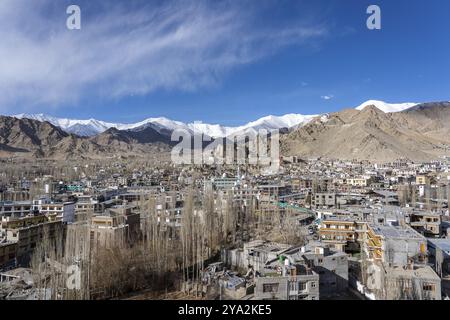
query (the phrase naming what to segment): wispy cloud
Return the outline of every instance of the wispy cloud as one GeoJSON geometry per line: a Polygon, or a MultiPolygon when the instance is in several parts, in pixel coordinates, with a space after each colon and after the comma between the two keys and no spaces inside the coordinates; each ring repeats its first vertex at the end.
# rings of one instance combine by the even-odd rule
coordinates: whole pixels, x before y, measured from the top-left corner
{"type": "Polygon", "coordinates": [[[324,100],[330,100],[334,98],[334,95],[324,95],[320,97],[324,100]]]}
{"type": "Polygon", "coordinates": [[[138,1],[129,6],[116,2],[108,1],[102,5],[81,1],[82,17],[82,30],[70,31],[65,28],[65,9],[69,2],[44,0],[37,1],[15,0],[1,0],[0,7],[0,111],[17,104],[38,105],[47,104],[55,106],[76,102],[87,96],[114,98],[132,95],[144,95],[157,90],[172,90],[193,91],[219,84],[225,74],[234,68],[257,61],[290,45],[298,45],[324,36],[328,32],[324,26],[297,24],[288,27],[274,26],[256,29],[253,24],[257,17],[255,10],[244,10],[237,1],[212,2],[192,1],[175,1],[149,5],[146,1],[138,1]]]}

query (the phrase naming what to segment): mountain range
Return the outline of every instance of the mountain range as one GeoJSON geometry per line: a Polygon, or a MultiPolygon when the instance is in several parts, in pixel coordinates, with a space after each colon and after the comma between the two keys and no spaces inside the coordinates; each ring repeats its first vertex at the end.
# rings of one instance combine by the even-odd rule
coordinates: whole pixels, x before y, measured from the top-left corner
{"type": "Polygon", "coordinates": [[[202,133],[213,138],[218,138],[259,129],[281,129],[281,155],[308,158],[315,157],[385,161],[390,161],[401,158],[419,161],[435,159],[440,156],[449,155],[450,146],[450,102],[444,102],[417,104],[413,103],[391,104],[381,101],[369,100],[356,108],[320,115],[289,114],[282,116],[268,116],[241,126],[231,127],[198,122],[185,123],[164,118],[150,118],[134,124],[126,124],[110,123],[94,119],[86,120],[61,119],[41,114],[30,115],[22,114],[10,117],[0,115],[0,157],[32,157],[66,159],[70,157],[85,158],[100,158],[118,156],[166,155],[174,143],[170,139],[172,132],[179,128],[195,134],[202,133]]]}
{"type": "MultiPolygon", "coordinates": [[[[168,134],[176,130],[186,130],[191,133],[195,132],[204,134],[213,138],[224,137],[234,134],[241,133],[251,130],[268,129],[266,130],[281,129],[289,129],[306,124],[318,115],[287,114],[282,116],[276,116],[270,115],[259,119],[241,126],[232,127],[215,124],[210,124],[199,122],[189,123],[185,123],[168,119],[164,117],[153,118],[149,118],[139,122],[130,124],[116,123],[107,122],[95,119],[82,120],[62,118],[55,117],[43,114],[17,114],[12,117],[20,119],[30,119],[50,123],[69,133],[84,137],[89,137],[94,136],[107,130],[113,128],[120,130],[134,130],[138,131],[146,127],[150,126],[162,134],[168,134]]],[[[417,103],[412,103],[390,104],[382,101],[372,100],[368,100],[355,109],[360,110],[369,105],[374,105],[384,112],[399,112],[417,105],[417,103]]]]}
{"type": "Polygon", "coordinates": [[[213,138],[224,137],[234,134],[251,130],[268,129],[266,130],[287,128],[288,129],[300,125],[305,124],[318,115],[289,114],[282,116],[268,116],[246,124],[241,126],[233,127],[229,127],[216,124],[210,124],[199,122],[189,123],[185,123],[168,119],[163,117],[155,118],[149,118],[143,121],[131,124],[111,123],[95,119],[81,120],[58,118],[42,114],[19,114],[12,116],[19,119],[30,119],[42,122],[48,122],[60,128],[68,133],[70,133],[85,137],[90,137],[106,131],[111,128],[122,130],[129,130],[140,131],[147,127],[151,127],[162,134],[168,134],[175,130],[185,130],[191,133],[201,133],[213,138]]]}
{"type": "Polygon", "coordinates": [[[402,158],[417,161],[435,160],[442,156],[450,156],[450,102],[440,102],[436,103],[427,103],[415,105],[402,111],[385,113],[373,104],[360,109],[348,109],[316,118],[306,125],[283,136],[281,143],[281,150],[284,155],[306,158],[320,158],[368,160],[382,162],[391,161],[402,158]]]}

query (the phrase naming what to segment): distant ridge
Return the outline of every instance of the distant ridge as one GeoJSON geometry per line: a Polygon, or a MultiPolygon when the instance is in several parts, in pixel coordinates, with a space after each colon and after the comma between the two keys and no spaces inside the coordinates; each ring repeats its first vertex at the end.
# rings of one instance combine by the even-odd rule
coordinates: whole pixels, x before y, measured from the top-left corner
{"type": "Polygon", "coordinates": [[[356,108],[356,109],[362,111],[365,107],[370,106],[374,106],[380,110],[386,113],[400,112],[406,110],[415,106],[419,104],[417,103],[387,103],[383,101],[374,100],[370,100],[365,102],[356,108]]]}
{"type": "MultiPolygon", "coordinates": [[[[112,127],[90,137],[69,133],[39,115],[44,121],[29,119],[26,115],[15,117],[0,116],[0,157],[53,158],[57,159],[80,158],[129,157],[157,157],[168,154],[174,143],[170,138],[170,132],[179,128],[221,134],[244,132],[261,128],[290,128],[282,131],[280,149],[283,156],[296,156],[302,158],[321,158],[351,160],[355,159],[382,162],[387,162],[402,158],[418,161],[434,160],[442,156],[450,156],[450,102],[430,102],[411,106],[404,104],[395,110],[406,109],[394,112],[384,112],[385,108],[379,104],[365,105],[361,108],[344,110],[319,116],[287,115],[282,117],[268,116],[240,127],[235,127],[230,131],[219,125],[213,126],[201,123],[187,124],[163,118],[155,118],[151,121],[145,121],[132,125],[127,125],[122,129],[112,127]]],[[[71,127],[84,125],[65,118],[62,123],[71,127]]],[[[89,124],[103,127],[104,123],[93,119],[89,124]]]]}
{"type": "Polygon", "coordinates": [[[434,160],[441,156],[450,156],[450,103],[446,102],[419,104],[398,112],[385,113],[376,105],[363,106],[362,110],[349,109],[330,114],[325,117],[318,118],[304,126],[282,137],[281,148],[284,155],[305,158],[322,158],[350,160],[354,159],[384,162],[404,158],[414,161],[423,161],[434,160]]]}
{"type": "MultiPolygon", "coordinates": [[[[232,134],[244,132],[251,130],[268,129],[266,130],[281,129],[290,129],[307,124],[319,115],[306,115],[293,113],[280,116],[270,115],[248,123],[244,125],[232,127],[218,124],[211,124],[200,122],[186,123],[169,119],[164,117],[149,118],[139,122],[130,124],[108,122],[95,119],[82,120],[62,118],[55,117],[43,114],[22,114],[12,115],[20,120],[25,118],[44,122],[46,121],[62,129],[68,133],[72,133],[84,137],[90,137],[106,131],[111,128],[115,128],[119,130],[133,130],[137,131],[142,130],[149,126],[156,130],[162,134],[170,135],[173,130],[179,129],[186,130],[193,133],[195,131],[206,135],[215,138],[228,136],[232,134]]],[[[374,105],[383,112],[399,112],[417,105],[417,103],[404,103],[394,104],[376,100],[368,100],[355,109],[361,110],[370,105],[374,105]]]]}
{"type": "Polygon", "coordinates": [[[186,130],[189,132],[196,132],[204,134],[214,138],[221,137],[225,137],[235,133],[245,132],[252,129],[256,130],[263,129],[271,130],[276,129],[288,129],[306,124],[318,115],[289,114],[282,116],[267,116],[246,124],[242,126],[232,127],[223,126],[218,124],[210,124],[199,122],[189,123],[185,123],[168,119],[163,117],[155,118],[149,118],[143,121],[132,124],[111,123],[93,119],[85,120],[81,120],[58,118],[42,114],[19,114],[12,116],[19,119],[30,119],[44,122],[46,121],[62,129],[68,133],[71,133],[86,137],[94,136],[111,128],[115,128],[119,130],[130,130],[137,131],[144,130],[148,127],[151,127],[162,134],[169,135],[175,130],[186,130]]]}

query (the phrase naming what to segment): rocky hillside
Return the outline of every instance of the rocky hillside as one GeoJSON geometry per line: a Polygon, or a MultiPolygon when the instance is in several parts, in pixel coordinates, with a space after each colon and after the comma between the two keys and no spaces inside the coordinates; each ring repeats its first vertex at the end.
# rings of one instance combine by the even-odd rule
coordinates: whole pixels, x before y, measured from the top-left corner
{"type": "MultiPolygon", "coordinates": [[[[443,155],[450,155],[450,102],[420,104],[401,112],[385,113],[375,106],[367,106],[360,110],[350,109],[317,117],[304,126],[294,129],[281,136],[281,151],[283,155],[304,158],[321,158],[370,160],[383,162],[404,158],[416,161],[434,160],[443,155]]],[[[162,132],[151,125],[144,126],[138,129],[119,130],[112,128],[92,137],[83,137],[68,133],[48,122],[0,116],[0,157],[53,158],[57,159],[78,158],[98,158],[119,156],[126,157],[152,157],[168,154],[173,144],[168,133],[162,132]]]]}
{"type": "Polygon", "coordinates": [[[394,113],[385,113],[374,106],[369,106],[360,111],[352,109],[342,111],[317,118],[309,124],[282,137],[281,142],[282,153],[289,156],[293,155],[305,158],[318,157],[340,159],[351,159],[381,161],[390,161],[402,158],[418,161],[432,160],[442,155],[450,155],[450,137],[449,133],[450,127],[450,103],[431,103],[418,105],[402,112],[394,113]]]}
{"type": "Polygon", "coordinates": [[[9,157],[13,156],[31,158],[43,158],[66,159],[71,157],[82,158],[96,158],[121,155],[126,156],[152,154],[159,152],[166,152],[170,150],[166,138],[150,128],[137,133],[126,131],[120,131],[116,129],[111,129],[99,135],[92,138],[81,137],[73,134],[68,134],[61,129],[47,122],[42,122],[34,120],[0,116],[0,157],[9,157]]]}

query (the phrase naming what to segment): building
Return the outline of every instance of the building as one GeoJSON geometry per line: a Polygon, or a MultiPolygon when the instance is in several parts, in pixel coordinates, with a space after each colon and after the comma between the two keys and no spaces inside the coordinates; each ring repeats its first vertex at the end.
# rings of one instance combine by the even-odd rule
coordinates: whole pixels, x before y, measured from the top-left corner
{"type": "Polygon", "coordinates": [[[105,214],[101,215],[97,215],[91,218],[91,247],[95,249],[101,248],[107,248],[124,247],[133,243],[139,235],[140,231],[140,214],[132,212],[133,206],[118,206],[107,210],[105,214]]]}
{"type": "Polygon", "coordinates": [[[6,240],[8,241],[17,243],[17,260],[19,265],[27,265],[30,257],[37,245],[42,242],[44,238],[51,240],[53,240],[59,237],[61,242],[64,238],[64,226],[61,220],[50,221],[46,216],[41,215],[37,216],[29,216],[15,219],[9,218],[3,218],[2,220],[1,229],[2,233],[6,234],[6,240]]]}
{"type": "Polygon", "coordinates": [[[346,216],[342,217],[331,216],[324,219],[319,226],[319,235],[322,242],[326,244],[331,248],[341,252],[350,251],[359,251],[359,243],[362,239],[361,235],[365,230],[364,226],[366,222],[358,221],[351,217],[346,216]]]}
{"type": "Polygon", "coordinates": [[[446,297],[450,297],[450,239],[428,239],[428,244],[429,262],[437,274],[441,279],[441,288],[443,293],[446,297]]]}
{"type": "Polygon", "coordinates": [[[426,185],[430,184],[430,178],[428,176],[424,175],[417,175],[416,178],[416,184],[419,185],[426,185]]]}
{"type": "Polygon", "coordinates": [[[305,260],[312,269],[314,271],[319,275],[319,290],[321,299],[328,297],[338,296],[346,292],[349,286],[349,268],[348,257],[346,253],[332,250],[326,246],[313,244],[303,247],[301,251],[305,260]]]}
{"type": "Polygon", "coordinates": [[[75,220],[75,202],[56,202],[51,201],[49,197],[44,197],[33,201],[33,209],[35,212],[39,212],[39,214],[48,216],[50,218],[56,220],[60,220],[65,223],[73,223],[75,220]]]}
{"type": "Polygon", "coordinates": [[[0,217],[14,217],[16,218],[25,216],[33,213],[33,209],[32,202],[30,201],[8,201],[4,202],[0,202],[0,217]]]}
{"type": "Polygon", "coordinates": [[[297,264],[291,265],[289,258],[280,257],[280,259],[266,266],[262,273],[261,277],[256,277],[254,293],[257,300],[319,300],[319,275],[308,267],[302,264],[297,264]]]}
{"type": "Polygon", "coordinates": [[[421,234],[427,237],[432,237],[437,238],[441,236],[441,215],[435,213],[429,212],[412,212],[409,216],[409,225],[415,230],[421,234]]]}
{"type": "Polygon", "coordinates": [[[1,242],[0,245],[0,271],[7,270],[5,269],[13,268],[16,266],[17,246],[17,242],[1,242]]]}
{"type": "Polygon", "coordinates": [[[378,225],[368,224],[367,232],[365,236],[365,240],[363,248],[370,260],[385,263],[390,266],[405,266],[409,264],[413,261],[421,263],[426,263],[427,247],[427,241],[424,237],[408,226],[378,225]]]}
{"type": "Polygon", "coordinates": [[[328,208],[332,208],[337,206],[337,197],[336,193],[315,193],[311,199],[311,205],[316,208],[324,208],[324,207],[328,208]]]}
{"type": "Polygon", "coordinates": [[[365,187],[369,186],[372,181],[373,180],[369,177],[359,177],[355,178],[350,178],[346,180],[346,183],[354,187],[365,187]]]}
{"type": "Polygon", "coordinates": [[[417,266],[413,265],[405,267],[388,267],[383,265],[382,273],[384,276],[384,290],[377,291],[377,300],[441,300],[441,281],[439,277],[430,266],[426,265],[417,266]]]}

